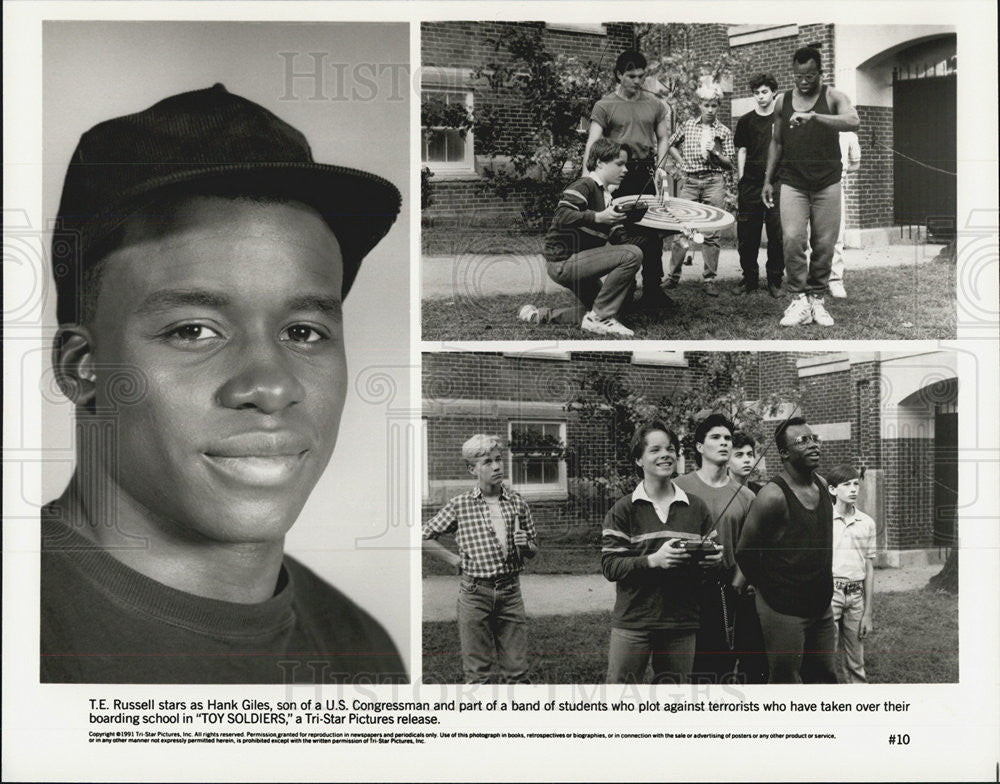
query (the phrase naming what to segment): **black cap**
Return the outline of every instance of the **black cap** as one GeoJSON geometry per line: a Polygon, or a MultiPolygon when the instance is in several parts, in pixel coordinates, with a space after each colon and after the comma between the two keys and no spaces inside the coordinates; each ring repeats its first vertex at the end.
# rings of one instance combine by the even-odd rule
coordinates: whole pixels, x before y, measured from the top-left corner
{"type": "Polygon", "coordinates": [[[317,209],[337,237],[343,257],[343,297],[349,292],[363,258],[386,234],[399,213],[401,198],[396,187],[378,176],[359,170],[314,162],[309,144],[303,134],[258,104],[228,92],[221,83],[210,88],[171,96],[140,112],[102,122],[83,134],[70,162],[64,183],[53,247],[53,268],[58,294],[58,316],[60,323],[79,321],[78,290],[84,266],[94,261],[94,250],[131,215],[139,212],[147,201],[163,193],[219,189],[236,196],[245,188],[248,194],[281,196],[301,201],[317,209]]]}

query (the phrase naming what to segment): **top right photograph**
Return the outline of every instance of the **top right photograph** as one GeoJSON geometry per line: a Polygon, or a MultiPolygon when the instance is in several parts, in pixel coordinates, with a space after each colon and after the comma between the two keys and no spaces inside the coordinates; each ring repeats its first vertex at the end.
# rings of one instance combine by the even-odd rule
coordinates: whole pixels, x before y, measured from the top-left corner
{"type": "Polygon", "coordinates": [[[956,337],[957,125],[957,34],[949,25],[556,23],[544,22],[447,21],[421,23],[422,338],[426,341],[945,339],[956,337]]]}

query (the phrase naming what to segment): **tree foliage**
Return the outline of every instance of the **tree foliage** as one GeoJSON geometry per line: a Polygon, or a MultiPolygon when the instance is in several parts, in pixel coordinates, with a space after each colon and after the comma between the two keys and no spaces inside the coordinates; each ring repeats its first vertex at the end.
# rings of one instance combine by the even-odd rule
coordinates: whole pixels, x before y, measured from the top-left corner
{"type": "MultiPolygon", "coordinates": [[[[524,217],[529,224],[541,229],[553,213],[560,194],[567,183],[581,174],[590,113],[597,100],[614,89],[613,64],[618,52],[610,53],[596,62],[547,50],[541,25],[507,25],[491,42],[497,56],[472,74],[486,89],[477,92],[477,107],[470,113],[461,105],[447,104],[441,96],[431,93],[423,95],[421,111],[425,135],[436,126],[474,133],[476,153],[487,159],[482,171],[485,187],[501,199],[516,193],[527,198],[524,217]],[[500,108],[506,103],[515,103],[527,116],[528,134],[510,133],[511,117],[500,108]]],[[[688,47],[694,25],[665,25],[641,24],[635,25],[637,44],[646,52],[653,91],[668,104],[673,117],[682,122],[694,112],[693,92],[706,78],[717,81],[739,69],[740,58],[726,51],[709,57],[688,47]]],[[[432,199],[429,178],[422,180],[427,192],[422,200],[432,199]]]]}
{"type": "Polygon", "coordinates": [[[595,514],[632,489],[636,481],[636,472],[630,454],[630,441],[636,427],[654,420],[662,421],[679,436],[684,454],[690,457],[694,454],[694,433],[699,422],[711,413],[721,413],[734,422],[736,427],[758,441],[763,434],[763,419],[776,416],[783,404],[799,405],[798,389],[781,390],[761,397],[751,385],[751,376],[756,370],[756,355],[748,352],[705,352],[688,356],[696,380],[693,384],[664,390],[657,398],[638,393],[622,372],[591,372],[582,377],[575,395],[566,404],[566,409],[576,413],[580,419],[596,428],[605,428],[614,444],[613,459],[594,473],[583,473],[573,480],[573,490],[579,503],[592,507],[595,514]]]}

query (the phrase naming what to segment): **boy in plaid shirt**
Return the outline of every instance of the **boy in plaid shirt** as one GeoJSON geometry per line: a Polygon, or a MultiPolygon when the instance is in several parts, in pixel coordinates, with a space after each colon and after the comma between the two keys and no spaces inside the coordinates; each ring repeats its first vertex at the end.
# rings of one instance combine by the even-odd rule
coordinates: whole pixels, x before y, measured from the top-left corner
{"type": "MultiPolygon", "coordinates": [[[[726,192],[726,176],[733,170],[737,156],[731,131],[717,119],[722,93],[721,87],[714,84],[701,87],[696,91],[700,112],[699,119],[690,119],[681,125],[670,138],[668,151],[682,177],[682,185],[678,197],[720,208],[724,207],[726,192]]],[[[708,296],[718,296],[715,285],[720,249],[718,232],[705,233],[702,247],[704,290],[708,296]]],[[[674,240],[666,288],[675,288],[678,284],[687,249],[686,242],[677,235],[674,240]]]]}
{"type": "Polygon", "coordinates": [[[425,550],[458,568],[462,577],[458,600],[458,619],[464,675],[467,683],[490,683],[496,657],[502,682],[528,683],[526,616],[518,576],[526,559],[534,558],[538,549],[531,513],[524,499],[503,484],[504,459],[501,442],[497,436],[476,434],[461,447],[470,474],[478,481],[473,489],[450,500],[422,529],[425,550]],[[459,552],[455,554],[436,541],[438,535],[454,533],[459,552]]]}

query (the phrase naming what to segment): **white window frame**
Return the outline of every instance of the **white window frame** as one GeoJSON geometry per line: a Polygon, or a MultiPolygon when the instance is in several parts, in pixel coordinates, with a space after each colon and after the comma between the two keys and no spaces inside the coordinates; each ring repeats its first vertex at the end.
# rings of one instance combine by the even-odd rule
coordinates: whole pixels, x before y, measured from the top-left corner
{"type": "MultiPolygon", "coordinates": [[[[466,108],[470,113],[474,108],[474,94],[469,75],[465,69],[441,68],[427,68],[422,72],[421,91],[428,93],[444,93],[463,96],[466,108]]],[[[423,132],[425,128],[421,126],[421,165],[427,167],[433,172],[444,176],[451,175],[464,175],[475,174],[475,148],[473,131],[469,130],[464,138],[465,146],[465,153],[462,161],[443,162],[427,161],[423,160],[424,150],[423,132]]],[[[448,130],[445,126],[431,128],[431,130],[448,130]]]]}
{"type": "MultiPolygon", "coordinates": [[[[507,475],[510,479],[511,486],[521,495],[529,498],[536,497],[565,498],[568,491],[568,479],[567,466],[565,457],[557,458],[558,477],[555,482],[535,484],[520,484],[514,482],[514,454],[509,447],[507,451],[508,457],[507,475]]],[[[540,418],[521,418],[509,420],[507,424],[507,441],[509,446],[512,442],[512,435],[514,427],[520,425],[557,425],[559,429],[559,438],[561,443],[566,444],[566,421],[540,418]]]]}

